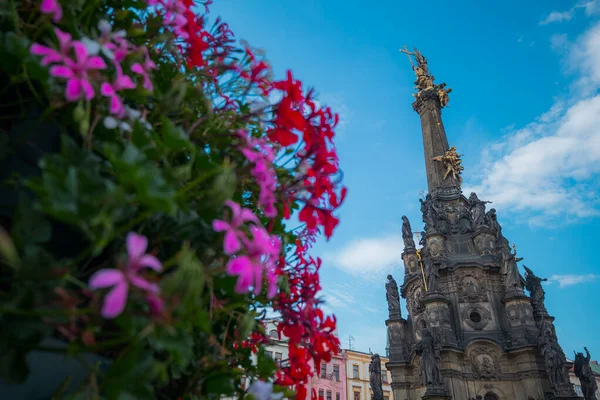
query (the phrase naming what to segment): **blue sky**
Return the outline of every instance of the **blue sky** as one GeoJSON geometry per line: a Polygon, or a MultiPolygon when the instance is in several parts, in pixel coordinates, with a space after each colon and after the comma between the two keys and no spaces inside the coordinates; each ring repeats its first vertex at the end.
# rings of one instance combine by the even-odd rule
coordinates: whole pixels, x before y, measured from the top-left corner
{"type": "Polygon", "coordinates": [[[596,250],[600,232],[599,205],[600,149],[600,0],[582,2],[551,0],[539,2],[430,1],[426,3],[383,0],[369,3],[350,0],[303,0],[217,0],[210,13],[226,19],[238,38],[264,50],[278,77],[290,69],[307,85],[316,87],[322,101],[340,113],[342,122],[337,134],[338,152],[349,194],[340,212],[341,223],[331,241],[318,243],[314,252],[323,257],[322,282],[329,309],[337,315],[341,340],[347,348],[349,334],[355,338],[354,349],[384,352],[386,308],[384,286],[386,273],[392,273],[400,283],[403,278],[401,228],[401,215],[407,214],[415,231],[421,228],[418,197],[426,185],[419,117],[411,108],[413,75],[406,56],[397,51],[402,45],[417,46],[428,59],[437,82],[447,82],[452,89],[450,107],[444,110],[443,117],[449,140],[463,155],[465,193],[475,189],[481,198],[493,201],[506,237],[516,245],[525,265],[550,281],[545,285],[547,309],[556,319],[557,334],[567,356],[587,345],[595,359],[600,359],[600,313],[597,301],[600,288],[600,269],[596,250]]]}

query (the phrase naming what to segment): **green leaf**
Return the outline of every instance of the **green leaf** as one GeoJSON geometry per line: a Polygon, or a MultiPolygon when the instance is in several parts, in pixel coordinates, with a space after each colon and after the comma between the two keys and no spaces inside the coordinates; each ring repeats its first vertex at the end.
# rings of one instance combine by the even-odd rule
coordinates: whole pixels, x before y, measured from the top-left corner
{"type": "Polygon", "coordinates": [[[264,378],[268,378],[272,376],[276,369],[276,365],[274,360],[271,357],[267,355],[263,347],[259,347],[257,355],[257,368],[259,375],[259,377],[264,378]]]}
{"type": "Polygon", "coordinates": [[[161,119],[161,134],[163,138],[164,144],[170,149],[174,150],[178,150],[189,149],[193,147],[186,133],[179,127],[173,124],[173,122],[168,118],[163,116],[161,119]]]}

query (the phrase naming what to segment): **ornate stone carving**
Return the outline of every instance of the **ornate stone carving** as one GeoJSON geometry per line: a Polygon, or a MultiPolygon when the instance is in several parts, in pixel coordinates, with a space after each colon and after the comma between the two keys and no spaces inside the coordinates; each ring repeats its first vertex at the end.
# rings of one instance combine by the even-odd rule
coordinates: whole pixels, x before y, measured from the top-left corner
{"type": "Polygon", "coordinates": [[[391,274],[387,276],[388,281],[385,286],[386,286],[386,299],[388,304],[389,318],[392,319],[400,318],[401,316],[398,287],[396,282],[393,278],[391,274]]]}
{"type": "Polygon", "coordinates": [[[492,235],[488,233],[478,233],[474,238],[474,243],[477,251],[479,255],[485,255],[492,254],[495,248],[496,238],[492,235]]]}
{"type": "Polygon", "coordinates": [[[424,306],[422,301],[424,294],[424,289],[420,283],[416,285],[412,286],[408,292],[407,299],[407,305],[409,309],[410,314],[414,316],[415,315],[420,313],[424,310],[424,306]]]}
{"type": "Polygon", "coordinates": [[[440,265],[432,260],[432,259],[428,257],[423,259],[424,271],[426,281],[427,293],[437,293],[439,286],[439,269],[440,265]]]}
{"type": "Polygon", "coordinates": [[[426,316],[429,327],[449,327],[451,322],[450,317],[450,312],[448,306],[445,304],[438,304],[436,305],[428,305],[426,309],[426,316]]]}
{"type": "Polygon", "coordinates": [[[484,302],[488,301],[483,275],[470,272],[460,276],[458,286],[458,294],[460,302],[484,302]]]}
{"type": "Polygon", "coordinates": [[[408,273],[413,274],[419,272],[419,265],[417,257],[415,254],[408,254],[404,256],[405,264],[405,272],[408,273]]]}
{"type": "Polygon", "coordinates": [[[442,257],[446,255],[445,247],[445,243],[443,237],[435,235],[437,236],[432,236],[427,238],[426,242],[428,251],[430,256],[435,257],[442,257]]]}
{"type": "Polygon", "coordinates": [[[485,308],[481,306],[477,305],[472,305],[465,308],[463,312],[462,317],[463,321],[469,326],[476,330],[482,330],[491,320],[491,313],[485,308]]]}
{"type": "Polygon", "coordinates": [[[497,351],[489,346],[483,345],[476,345],[469,351],[469,356],[473,370],[473,372],[478,378],[487,379],[497,378],[500,371],[499,366],[499,356],[497,351]]]}
{"type": "Polygon", "coordinates": [[[587,347],[583,347],[586,353],[584,357],[583,353],[575,353],[574,369],[575,375],[579,378],[583,394],[585,400],[596,400],[595,394],[598,388],[594,374],[590,366],[590,354],[587,347]]]}
{"type": "Polygon", "coordinates": [[[527,325],[531,326],[535,325],[531,305],[522,303],[520,304],[511,304],[506,307],[506,315],[509,326],[514,327],[527,325]]]}

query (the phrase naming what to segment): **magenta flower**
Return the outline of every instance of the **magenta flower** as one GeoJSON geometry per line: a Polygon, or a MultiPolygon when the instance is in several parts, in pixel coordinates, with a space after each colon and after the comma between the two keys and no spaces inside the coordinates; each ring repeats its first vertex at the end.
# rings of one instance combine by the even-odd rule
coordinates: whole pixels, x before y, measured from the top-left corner
{"type": "Polygon", "coordinates": [[[106,65],[103,59],[98,56],[89,56],[84,44],[74,40],[73,45],[77,61],[76,62],[69,58],[64,58],[64,65],[55,65],[50,70],[50,75],[56,77],[67,79],[65,95],[66,99],[71,102],[79,100],[83,92],[86,100],[91,100],[95,95],[93,87],[89,80],[88,73],[89,71],[105,69],[106,65]]]}
{"type": "Polygon", "coordinates": [[[253,286],[255,295],[258,295],[262,289],[262,281],[266,268],[268,281],[268,296],[273,297],[276,292],[277,286],[276,276],[273,272],[273,261],[279,254],[281,245],[278,239],[274,236],[269,235],[265,229],[254,225],[250,227],[253,237],[251,241],[245,238],[244,243],[247,251],[247,255],[236,256],[229,261],[225,269],[229,275],[238,276],[235,289],[239,293],[247,293],[253,286]]]}
{"type": "Polygon", "coordinates": [[[104,96],[110,97],[111,101],[110,110],[111,113],[116,115],[121,118],[125,115],[125,109],[122,100],[117,94],[117,92],[125,89],[134,89],[136,86],[129,76],[123,74],[120,64],[116,63],[114,65],[117,72],[117,76],[115,80],[112,84],[105,82],[101,85],[101,94],[104,96]]]}
{"type": "Polygon", "coordinates": [[[43,56],[41,63],[42,65],[46,66],[52,63],[58,63],[63,62],[64,59],[68,57],[68,54],[72,47],[72,38],[70,34],[64,32],[57,28],[53,29],[59,41],[59,45],[60,49],[58,50],[36,43],[32,44],[30,51],[32,55],[43,56]]]}
{"type": "Polygon", "coordinates": [[[132,71],[143,76],[144,84],[143,82],[143,87],[150,91],[154,90],[153,89],[153,85],[149,75],[150,70],[157,68],[156,64],[152,61],[149,55],[147,48],[144,48],[145,54],[145,60],[143,64],[137,63],[133,64],[131,68],[132,71]]]}
{"type": "Polygon", "coordinates": [[[126,239],[126,244],[128,256],[127,264],[124,271],[116,269],[102,269],[98,271],[90,278],[89,283],[90,288],[95,289],[110,287],[112,288],[105,297],[101,313],[104,318],[110,319],[114,318],[122,313],[125,307],[127,300],[129,286],[132,285],[148,293],[147,299],[154,313],[162,309],[162,302],[157,296],[159,292],[159,286],[149,282],[138,273],[144,268],[149,268],[159,272],[163,270],[160,261],[155,257],[145,253],[147,248],[147,237],[131,232],[126,239]]]}
{"type": "Polygon", "coordinates": [[[58,23],[62,19],[63,13],[62,9],[58,0],[42,0],[40,7],[40,11],[45,14],[52,14],[54,23],[58,23]]]}
{"type": "Polygon", "coordinates": [[[241,249],[242,245],[240,240],[246,237],[239,229],[245,222],[252,222],[258,224],[259,222],[258,218],[248,208],[243,208],[238,204],[230,200],[229,200],[224,203],[231,209],[231,219],[229,223],[221,220],[213,220],[213,229],[217,232],[225,232],[224,245],[224,252],[228,255],[234,254],[241,249]]]}
{"type": "Polygon", "coordinates": [[[254,177],[260,188],[259,199],[258,203],[262,208],[266,216],[272,218],[277,215],[277,210],[275,206],[276,198],[275,193],[277,182],[276,175],[273,166],[274,154],[272,149],[265,141],[249,137],[242,131],[238,133],[246,142],[246,146],[240,149],[249,162],[256,164],[251,171],[252,176],[254,177]]]}

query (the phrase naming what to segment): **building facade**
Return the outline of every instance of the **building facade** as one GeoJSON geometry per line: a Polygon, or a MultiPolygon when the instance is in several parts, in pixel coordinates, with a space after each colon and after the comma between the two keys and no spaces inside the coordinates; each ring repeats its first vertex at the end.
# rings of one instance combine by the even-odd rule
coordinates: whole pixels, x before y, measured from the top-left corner
{"type": "MultiPolygon", "coordinates": [[[[346,353],[343,349],[338,355],[333,356],[331,361],[326,363],[322,361],[319,374],[316,373],[310,380],[308,388],[311,394],[313,389],[319,398],[325,400],[347,400],[346,382],[347,378],[346,373],[346,353]]],[[[314,372],[316,370],[311,362],[314,372]]]]}
{"type": "MultiPolygon", "coordinates": [[[[371,362],[371,355],[367,353],[351,350],[346,350],[346,363],[347,389],[347,400],[372,400],[372,393],[370,383],[369,365],[371,362]]],[[[386,364],[390,360],[385,357],[381,357],[381,365],[384,400],[394,400],[394,394],[390,385],[391,379],[390,372],[386,369],[386,364]]]]}
{"type": "Polygon", "coordinates": [[[392,375],[392,386],[396,400],[466,400],[473,399],[498,400],[579,399],[568,376],[569,363],[558,341],[553,321],[544,304],[545,294],[539,277],[526,267],[525,279],[520,275],[517,263],[522,260],[504,236],[494,208],[487,210],[486,203],[472,193],[467,198],[462,192],[461,159],[455,148],[449,146],[441,116],[442,109],[448,104],[450,89],[444,84],[435,84],[425,58],[416,48],[414,52],[402,51],[409,55],[416,76],[413,108],[420,116],[424,149],[428,194],[420,200],[424,226],[416,245],[409,221],[404,217],[403,229],[404,249],[402,256],[405,268],[400,293],[406,299],[409,315],[405,319],[400,314],[398,286],[390,275],[386,288],[389,308],[388,331],[390,361],[386,364],[392,375]]]}

